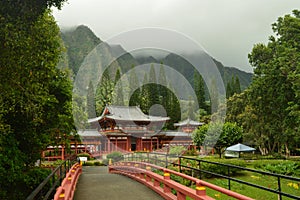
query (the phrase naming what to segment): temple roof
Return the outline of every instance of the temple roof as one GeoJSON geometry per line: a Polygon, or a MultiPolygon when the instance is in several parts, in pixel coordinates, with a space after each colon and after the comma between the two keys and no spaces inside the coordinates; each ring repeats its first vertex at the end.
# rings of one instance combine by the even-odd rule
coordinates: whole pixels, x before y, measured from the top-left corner
{"type": "Polygon", "coordinates": [[[101,137],[100,133],[95,129],[87,129],[83,130],[79,130],[78,132],[78,135],[81,137],[101,137]]]}
{"type": "Polygon", "coordinates": [[[189,126],[187,125],[196,126],[200,126],[204,124],[205,123],[194,121],[188,118],[188,119],[185,120],[177,123],[174,123],[174,126],[189,126]]]}
{"type": "Polygon", "coordinates": [[[112,119],[118,121],[133,121],[156,122],[166,121],[170,119],[169,117],[164,117],[147,115],[143,113],[139,107],[135,106],[115,106],[109,105],[111,106],[106,106],[101,116],[91,119],[88,120],[89,123],[96,122],[104,118],[112,119]]]}

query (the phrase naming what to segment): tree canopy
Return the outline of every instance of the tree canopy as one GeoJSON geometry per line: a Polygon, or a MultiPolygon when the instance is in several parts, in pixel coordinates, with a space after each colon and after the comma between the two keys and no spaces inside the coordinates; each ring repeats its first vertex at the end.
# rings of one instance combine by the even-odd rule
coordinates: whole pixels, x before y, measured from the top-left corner
{"type": "Polygon", "coordinates": [[[270,36],[268,44],[255,44],[249,56],[249,60],[254,69],[254,75],[253,82],[247,90],[242,94],[233,96],[228,102],[227,121],[237,121],[244,129],[246,133],[245,139],[256,144],[263,154],[278,152],[281,153],[283,148],[287,156],[290,152],[290,149],[295,149],[299,141],[300,113],[300,94],[299,96],[300,87],[300,12],[295,10],[292,15],[286,15],[283,17],[279,17],[277,21],[272,26],[275,36],[270,36]],[[243,103],[238,105],[238,101],[243,103]]]}
{"type": "Polygon", "coordinates": [[[202,126],[201,126],[193,132],[192,136],[193,142],[196,146],[200,147],[201,146],[206,147],[210,147],[214,145],[214,147],[221,158],[222,150],[223,148],[236,144],[242,141],[243,136],[243,132],[242,128],[235,123],[226,122],[225,124],[217,123],[206,124],[202,126]]]}
{"type": "Polygon", "coordinates": [[[1,92],[0,103],[1,107],[0,112],[0,157],[1,161],[0,166],[1,171],[0,176],[0,199],[23,199],[27,196],[25,186],[31,188],[35,185],[28,185],[25,183],[28,178],[29,173],[37,160],[41,157],[41,153],[47,146],[56,142],[61,142],[62,136],[68,136],[74,128],[73,122],[71,101],[72,95],[72,86],[67,73],[61,71],[56,68],[63,48],[60,36],[60,31],[48,8],[54,5],[60,7],[63,1],[1,1],[0,6],[0,43],[1,47],[0,54],[0,94],[1,92]]]}

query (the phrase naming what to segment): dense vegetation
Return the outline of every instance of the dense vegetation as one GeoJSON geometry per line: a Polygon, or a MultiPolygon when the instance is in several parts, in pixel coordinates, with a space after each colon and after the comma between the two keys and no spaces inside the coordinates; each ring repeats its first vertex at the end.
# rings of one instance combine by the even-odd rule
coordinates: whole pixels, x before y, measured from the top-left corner
{"type": "Polygon", "coordinates": [[[272,25],[275,36],[270,36],[268,44],[256,44],[249,55],[249,60],[254,69],[254,76],[252,84],[243,93],[232,96],[227,103],[227,121],[234,122],[243,127],[244,131],[244,141],[257,146],[263,155],[277,153],[284,153],[288,156],[293,150],[294,154],[299,147],[300,137],[300,56],[300,12],[295,10],[292,15],[287,15],[278,18],[277,22],[272,25]]]}
{"type": "MultiPolygon", "coordinates": [[[[210,114],[211,110],[208,100],[209,100],[208,89],[201,76],[190,63],[181,57],[172,53],[159,60],[152,57],[142,57],[134,58],[131,54],[127,52],[119,45],[114,45],[106,44],[96,37],[88,27],[82,25],[72,29],[63,31],[62,37],[68,53],[66,57],[75,76],[77,75],[79,68],[90,51],[101,43],[101,53],[97,56],[100,58],[99,65],[92,66],[86,65],[82,66],[85,77],[78,82],[82,91],[86,91],[87,97],[88,117],[91,118],[101,114],[106,104],[125,105],[139,105],[145,113],[149,114],[149,108],[155,104],[160,104],[165,108],[167,115],[171,117],[171,121],[167,124],[166,128],[175,128],[171,125],[177,121],[188,117],[198,120],[200,116],[206,115],[210,114]],[[191,102],[190,97],[186,96],[179,100],[172,90],[170,84],[166,82],[165,70],[163,65],[166,65],[178,71],[192,86],[197,96],[198,106],[195,102],[191,102]],[[104,68],[107,63],[109,66],[105,71],[99,82],[95,75],[99,70],[104,68]],[[117,81],[124,75],[127,75],[128,83],[116,86],[117,81]],[[140,65],[147,65],[147,69],[142,73],[134,69],[140,65]],[[147,82],[152,81],[165,84],[148,84],[137,88],[133,87],[147,82]],[[154,65],[161,66],[156,68],[155,73],[150,67],[154,65]],[[115,61],[110,64],[106,62],[110,57],[115,61]],[[127,97],[129,93],[131,95],[129,99],[127,97]]],[[[252,79],[251,73],[246,73],[234,68],[224,67],[220,62],[213,60],[219,70],[224,82],[224,85],[230,87],[230,96],[243,90],[248,87],[252,79]],[[231,82],[234,77],[234,83],[231,82]]],[[[210,118],[206,116],[205,121],[210,118]]]]}
{"type": "Polygon", "coordinates": [[[60,31],[49,11],[50,6],[60,7],[64,1],[58,0],[36,1],[23,0],[25,1],[1,1],[0,6],[0,43],[1,47],[0,56],[0,80],[1,78],[0,89],[1,94],[0,101],[0,182],[0,199],[24,199],[49,173],[50,172],[34,168],[35,162],[40,158],[42,150],[46,148],[49,144],[61,142],[69,135],[73,127],[73,119],[71,113],[71,84],[66,73],[58,70],[56,66],[59,61],[63,46],[60,39],[60,31]]]}

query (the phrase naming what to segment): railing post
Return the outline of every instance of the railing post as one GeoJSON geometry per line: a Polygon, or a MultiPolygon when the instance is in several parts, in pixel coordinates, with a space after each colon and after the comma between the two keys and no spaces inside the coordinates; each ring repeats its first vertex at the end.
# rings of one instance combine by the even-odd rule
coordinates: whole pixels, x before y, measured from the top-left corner
{"type": "Polygon", "coordinates": [[[196,184],[196,194],[200,196],[202,196],[206,195],[206,188],[205,187],[201,185],[200,181],[197,181],[196,184]]]}
{"type": "Polygon", "coordinates": [[[178,160],[178,164],[179,172],[182,173],[181,166],[181,157],[177,157],[180,158],[178,160]]]}
{"type": "Polygon", "coordinates": [[[171,192],[171,188],[165,183],[169,180],[170,180],[170,173],[168,171],[164,170],[163,173],[164,171],[164,181],[165,179],[164,184],[164,189],[163,189],[165,193],[170,193],[171,192]]]}
{"type": "Polygon", "coordinates": [[[165,157],[165,168],[169,167],[168,166],[168,154],[166,154],[165,157]]]}
{"type": "Polygon", "coordinates": [[[278,181],[277,179],[278,185],[278,190],[280,193],[278,195],[278,200],[282,200],[281,189],[280,177],[278,175],[277,177],[278,181]]]}
{"type": "Polygon", "coordinates": [[[231,190],[231,186],[230,183],[231,185],[230,178],[230,167],[228,165],[228,189],[231,190]]]}
{"type": "Polygon", "coordinates": [[[199,159],[198,163],[199,167],[199,178],[202,179],[202,174],[201,165],[201,161],[199,159]]]}
{"type": "Polygon", "coordinates": [[[60,195],[59,196],[58,200],[64,200],[65,198],[65,190],[66,189],[62,188],[62,191],[60,195]]]}

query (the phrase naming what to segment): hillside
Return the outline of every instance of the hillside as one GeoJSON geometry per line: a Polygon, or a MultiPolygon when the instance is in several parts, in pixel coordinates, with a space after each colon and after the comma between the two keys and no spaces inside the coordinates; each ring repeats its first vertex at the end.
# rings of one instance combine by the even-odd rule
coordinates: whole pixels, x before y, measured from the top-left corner
{"type": "MultiPolygon", "coordinates": [[[[66,31],[62,33],[62,38],[68,54],[63,56],[66,57],[69,68],[73,71],[75,76],[76,76],[79,70],[83,70],[84,77],[77,77],[80,83],[80,87],[83,91],[88,85],[90,80],[94,81],[94,86],[99,80],[99,75],[108,65],[109,71],[113,78],[117,69],[120,68],[123,74],[130,70],[132,67],[147,63],[162,63],[171,67],[176,70],[186,78],[191,83],[193,82],[194,72],[193,66],[183,58],[175,54],[170,54],[159,61],[150,55],[144,56],[139,56],[138,58],[134,58],[130,53],[126,52],[121,45],[117,45],[107,44],[101,41],[88,27],[82,25],[70,30],[66,31]],[[88,56],[93,49],[94,49],[93,53],[97,60],[100,64],[96,65],[86,64],[84,68],[79,69],[83,62],[92,62],[88,56]]],[[[242,90],[248,87],[252,80],[252,74],[245,72],[233,67],[224,67],[222,63],[214,59],[213,59],[221,75],[225,85],[234,76],[238,76],[242,90]]]]}

